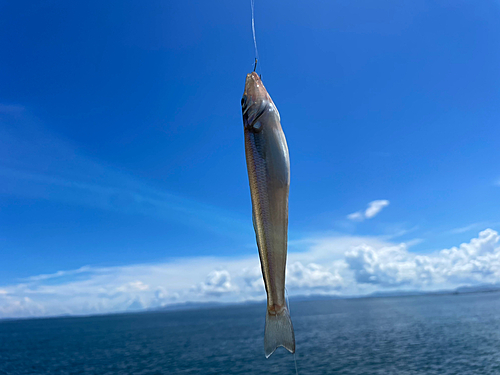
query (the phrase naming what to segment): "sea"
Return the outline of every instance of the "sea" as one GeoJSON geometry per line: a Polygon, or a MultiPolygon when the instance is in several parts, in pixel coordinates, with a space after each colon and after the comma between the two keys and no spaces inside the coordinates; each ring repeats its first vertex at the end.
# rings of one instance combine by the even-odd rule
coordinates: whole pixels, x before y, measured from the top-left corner
{"type": "Polygon", "coordinates": [[[290,306],[296,339],[296,357],[280,347],[268,360],[264,355],[263,343],[265,312],[265,304],[247,304],[192,310],[136,313],[99,316],[0,321],[0,374],[274,374],[441,374],[500,374],[500,292],[378,298],[367,298],[308,301],[291,301],[290,306]]]}

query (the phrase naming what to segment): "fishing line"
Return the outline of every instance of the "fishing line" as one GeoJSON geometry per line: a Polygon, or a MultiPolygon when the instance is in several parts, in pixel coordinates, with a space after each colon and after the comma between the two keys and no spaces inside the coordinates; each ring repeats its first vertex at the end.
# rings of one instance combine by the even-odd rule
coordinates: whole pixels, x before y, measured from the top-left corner
{"type": "Polygon", "coordinates": [[[256,70],[257,64],[259,58],[257,46],[255,29],[254,5],[255,0],[251,0],[251,4],[252,20],[252,29],[253,37],[255,52],[255,60],[254,71],[256,70]]]}
{"type": "MultiPolygon", "coordinates": [[[[290,305],[289,302],[289,298],[288,293],[286,288],[285,286],[285,290],[287,302],[287,306],[289,314],[291,315],[290,305]]],[[[295,367],[296,373],[296,375],[298,375],[298,369],[296,357],[296,353],[294,351],[293,355],[295,367]]]]}

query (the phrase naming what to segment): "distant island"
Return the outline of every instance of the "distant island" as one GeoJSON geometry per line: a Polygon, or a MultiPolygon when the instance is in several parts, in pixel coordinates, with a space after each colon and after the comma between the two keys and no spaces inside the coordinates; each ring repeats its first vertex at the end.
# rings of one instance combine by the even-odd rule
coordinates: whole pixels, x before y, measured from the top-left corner
{"type": "MultiPolygon", "coordinates": [[[[475,293],[500,292],[500,284],[484,284],[475,286],[464,286],[453,289],[448,289],[433,291],[426,291],[410,290],[404,291],[400,290],[390,291],[380,291],[364,295],[326,295],[322,294],[304,295],[299,295],[290,297],[291,302],[298,301],[333,300],[373,298],[408,297],[414,296],[435,295],[453,295],[475,293]]],[[[239,305],[255,304],[264,303],[264,300],[260,301],[228,302],[187,302],[171,304],[165,306],[137,311],[135,312],[154,311],[177,311],[197,309],[205,309],[239,305]]]]}

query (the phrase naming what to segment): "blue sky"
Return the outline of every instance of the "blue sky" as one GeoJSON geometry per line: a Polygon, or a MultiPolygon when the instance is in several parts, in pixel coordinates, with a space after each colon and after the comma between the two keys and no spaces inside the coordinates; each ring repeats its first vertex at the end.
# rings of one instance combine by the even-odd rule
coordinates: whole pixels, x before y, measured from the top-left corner
{"type": "MultiPolygon", "coordinates": [[[[250,18],[250,1],[50,2],[0,2],[0,129],[0,317],[117,311],[139,306],[147,307],[188,300],[242,300],[262,298],[244,154],[240,100],[246,75],[253,67],[254,54],[250,18]],[[78,295],[61,309],[55,303],[63,295],[78,295]]],[[[291,159],[289,291],[293,293],[361,294],[385,288],[429,289],[500,281],[498,246],[500,185],[500,3],[496,1],[356,1],[255,1],[255,22],[260,59],[258,69],[281,114],[291,159]],[[425,282],[417,266],[425,263],[430,279],[425,282]],[[465,263],[450,262],[454,248],[465,263]],[[483,276],[476,279],[478,263],[483,276]]]]}

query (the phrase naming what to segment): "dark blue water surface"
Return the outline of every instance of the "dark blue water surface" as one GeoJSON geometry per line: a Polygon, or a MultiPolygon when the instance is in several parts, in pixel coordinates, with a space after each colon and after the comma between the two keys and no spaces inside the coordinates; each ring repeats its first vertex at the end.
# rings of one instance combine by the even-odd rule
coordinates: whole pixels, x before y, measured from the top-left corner
{"type": "MultiPolygon", "coordinates": [[[[264,305],[248,305],[213,309],[71,318],[61,318],[13,321],[0,321],[0,374],[295,374],[293,356],[281,348],[269,359],[264,358],[263,347],[264,305]]],[[[297,359],[299,374],[500,374],[500,293],[477,294],[292,302],[291,307],[297,342],[297,359]]]]}

